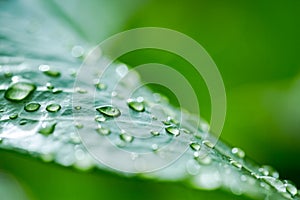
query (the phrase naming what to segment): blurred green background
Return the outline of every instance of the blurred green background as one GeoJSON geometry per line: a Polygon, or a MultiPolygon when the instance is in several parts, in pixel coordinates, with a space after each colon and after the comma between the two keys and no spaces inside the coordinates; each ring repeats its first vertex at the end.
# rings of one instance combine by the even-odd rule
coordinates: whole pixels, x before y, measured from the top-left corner
{"type": "MultiPolygon", "coordinates": [[[[167,1],[150,0],[134,1],[86,1],[72,0],[61,1],[55,0],[41,3],[48,12],[54,13],[58,20],[62,20],[92,45],[95,45],[109,36],[124,30],[139,27],[151,26],[168,28],[179,31],[195,39],[206,49],[216,63],[223,78],[227,93],[227,117],[221,138],[230,144],[244,149],[247,155],[259,163],[271,165],[278,170],[282,179],[290,179],[300,185],[300,162],[299,158],[300,148],[300,67],[299,59],[300,45],[300,1],[294,0],[261,0],[241,1],[235,0],[223,1],[219,0],[209,1],[167,1]]],[[[210,115],[210,101],[208,92],[201,77],[196,76],[191,66],[183,60],[172,54],[156,50],[143,50],[133,52],[123,56],[120,60],[132,66],[150,62],[156,62],[166,64],[175,68],[185,75],[194,87],[200,100],[201,112],[204,118],[209,119],[210,115]]],[[[92,174],[86,175],[54,167],[49,168],[51,173],[63,173],[68,175],[70,180],[75,182],[79,177],[78,187],[85,184],[85,178],[90,185],[97,184],[97,188],[90,188],[95,197],[98,187],[108,186],[110,178],[105,174],[100,176],[92,174]],[[105,178],[105,183],[101,182],[98,177],[105,178]]],[[[8,163],[18,163],[18,159],[22,160],[29,169],[36,168],[39,174],[33,178],[43,177],[42,172],[48,173],[48,169],[43,164],[29,163],[21,157],[10,161],[6,152],[1,152],[8,163]]],[[[32,172],[28,169],[24,169],[23,175],[16,169],[1,163],[0,167],[18,176],[26,182],[32,172]]],[[[125,189],[132,186],[122,179],[112,178],[117,182],[125,182],[118,184],[125,185],[125,189]]],[[[170,186],[161,186],[168,190],[182,190],[186,192],[184,188],[179,189],[171,184],[170,186]]],[[[28,185],[33,188],[42,187],[45,180],[40,180],[42,184],[38,186],[29,181],[28,185]]],[[[74,193],[65,188],[66,194],[74,193]]],[[[46,183],[45,187],[53,186],[46,183]]],[[[208,192],[204,195],[213,195],[208,192]]],[[[160,184],[153,186],[159,188],[160,184]]],[[[140,188],[136,191],[142,190],[146,188],[140,188]]],[[[136,197],[131,195],[128,199],[136,197]]],[[[117,199],[119,194],[114,194],[117,199]]],[[[209,199],[217,199],[217,196],[209,199]]]]}

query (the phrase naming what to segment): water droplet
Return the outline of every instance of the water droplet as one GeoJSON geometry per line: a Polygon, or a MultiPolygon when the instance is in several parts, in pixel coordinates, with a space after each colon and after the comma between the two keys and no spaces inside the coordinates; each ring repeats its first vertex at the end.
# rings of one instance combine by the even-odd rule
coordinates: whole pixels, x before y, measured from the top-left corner
{"type": "Polygon", "coordinates": [[[25,119],[21,119],[19,122],[20,125],[23,125],[27,124],[27,120],[25,119]]]}
{"type": "Polygon", "coordinates": [[[282,181],[276,178],[269,176],[261,176],[260,178],[266,182],[268,183],[275,188],[280,192],[286,192],[286,189],[282,181]]]}
{"type": "Polygon", "coordinates": [[[52,93],[55,94],[61,93],[62,91],[62,89],[54,88],[53,90],[52,88],[52,93]]]}
{"type": "Polygon", "coordinates": [[[208,147],[210,148],[214,148],[214,144],[210,141],[208,140],[204,140],[202,143],[208,147]]]}
{"type": "Polygon", "coordinates": [[[99,90],[105,90],[107,87],[107,85],[103,83],[99,83],[101,82],[97,83],[96,82],[95,87],[99,90]]]}
{"type": "Polygon", "coordinates": [[[117,74],[121,77],[123,77],[127,74],[128,70],[127,66],[124,64],[120,64],[116,69],[117,74]]]}
{"type": "Polygon", "coordinates": [[[19,101],[23,100],[29,96],[36,88],[36,87],[34,84],[26,82],[18,82],[13,84],[6,90],[4,95],[6,99],[13,101],[19,101]]]}
{"type": "Polygon", "coordinates": [[[51,90],[54,89],[54,86],[49,82],[47,83],[46,84],[47,89],[51,90]]]}
{"type": "Polygon", "coordinates": [[[111,117],[117,117],[121,115],[121,113],[119,109],[115,107],[111,106],[102,106],[97,108],[96,109],[96,110],[106,116],[111,117]]]}
{"type": "Polygon", "coordinates": [[[44,135],[49,135],[53,133],[55,129],[55,127],[57,123],[46,123],[44,124],[43,124],[41,128],[40,128],[38,132],[44,135]]]}
{"type": "Polygon", "coordinates": [[[61,74],[60,72],[55,70],[51,70],[49,65],[40,65],[39,68],[39,70],[43,72],[45,75],[56,78],[60,76],[61,74]]]}
{"type": "Polygon", "coordinates": [[[286,190],[293,196],[295,196],[298,192],[298,191],[296,187],[292,182],[288,180],[284,180],[283,182],[285,187],[286,187],[286,190]]]}
{"type": "Polygon", "coordinates": [[[81,110],[82,107],[80,106],[75,106],[74,108],[77,110],[81,110]]]}
{"type": "Polygon", "coordinates": [[[18,118],[18,114],[16,113],[12,114],[8,117],[13,120],[14,119],[18,118]]]}
{"type": "Polygon", "coordinates": [[[236,155],[241,158],[244,158],[245,157],[245,153],[242,149],[235,147],[233,148],[232,148],[231,152],[235,155],[236,155]]]}
{"type": "Polygon", "coordinates": [[[4,75],[5,78],[9,78],[13,76],[12,72],[5,72],[4,75]]]}
{"type": "Polygon", "coordinates": [[[84,53],[84,51],[83,47],[82,47],[78,45],[77,45],[73,47],[71,51],[72,56],[76,58],[82,57],[84,53]]]}
{"type": "Polygon", "coordinates": [[[145,107],[143,99],[140,101],[136,99],[128,99],[127,102],[128,106],[132,109],[138,112],[142,112],[145,111],[145,107]]]}
{"type": "Polygon", "coordinates": [[[47,105],[46,110],[49,112],[58,112],[61,108],[62,107],[58,104],[55,103],[47,105]]]}
{"type": "Polygon", "coordinates": [[[166,127],[165,129],[167,132],[168,133],[174,136],[179,136],[180,134],[180,133],[179,129],[175,126],[168,126],[170,127],[166,127]]]}
{"type": "Polygon", "coordinates": [[[83,128],[83,124],[79,123],[75,123],[75,127],[78,129],[82,129],[83,128]]]}
{"type": "Polygon", "coordinates": [[[200,167],[196,160],[192,159],[188,161],[186,165],[186,169],[189,174],[193,175],[197,175],[200,171],[200,167]]]}
{"type": "Polygon", "coordinates": [[[133,141],[134,139],[134,137],[124,132],[120,134],[120,138],[121,140],[129,143],[133,141]]]}
{"type": "Polygon", "coordinates": [[[263,165],[263,166],[259,168],[259,173],[260,171],[262,175],[267,176],[271,176],[275,178],[279,178],[279,173],[272,167],[267,165],[263,165]]]}
{"type": "Polygon", "coordinates": [[[28,112],[33,112],[38,110],[39,109],[41,105],[40,104],[35,102],[30,102],[32,103],[29,103],[24,106],[24,110],[28,112]]]}
{"type": "Polygon", "coordinates": [[[106,119],[104,116],[96,116],[95,119],[95,121],[99,122],[103,122],[107,120],[106,119]]]}
{"type": "Polygon", "coordinates": [[[159,147],[158,146],[157,144],[152,144],[151,147],[153,151],[157,151],[159,147]]]}
{"type": "Polygon", "coordinates": [[[79,87],[77,87],[76,86],[75,91],[81,94],[83,94],[87,93],[87,90],[84,89],[79,87]]]}
{"type": "Polygon", "coordinates": [[[110,129],[100,126],[95,130],[100,134],[103,135],[109,135],[111,133],[110,129]]]}
{"type": "Polygon", "coordinates": [[[195,151],[199,151],[201,149],[201,145],[195,142],[194,142],[190,144],[190,147],[195,151]]]}
{"type": "Polygon", "coordinates": [[[243,168],[242,167],[242,164],[236,161],[231,159],[230,162],[230,164],[239,169],[243,168]]]}
{"type": "Polygon", "coordinates": [[[5,110],[5,106],[1,105],[0,106],[0,112],[4,112],[5,110]]]}
{"type": "Polygon", "coordinates": [[[161,134],[157,131],[150,131],[151,135],[155,136],[159,136],[161,134]]]}

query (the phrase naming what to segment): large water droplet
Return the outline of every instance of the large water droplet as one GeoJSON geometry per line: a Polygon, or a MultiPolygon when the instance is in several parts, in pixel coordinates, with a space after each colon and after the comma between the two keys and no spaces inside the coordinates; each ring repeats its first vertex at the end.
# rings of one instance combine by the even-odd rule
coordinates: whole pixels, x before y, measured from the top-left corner
{"type": "Polygon", "coordinates": [[[167,132],[168,133],[175,136],[179,136],[180,134],[180,130],[175,126],[168,126],[170,127],[166,127],[165,129],[167,132]]]}
{"type": "Polygon", "coordinates": [[[198,143],[194,142],[190,144],[191,149],[193,149],[195,151],[199,151],[201,149],[201,145],[198,143]]]}
{"type": "Polygon", "coordinates": [[[29,96],[36,88],[36,87],[34,84],[26,82],[18,82],[13,84],[6,90],[4,95],[6,99],[13,101],[19,101],[23,100],[29,96]]]}
{"type": "Polygon", "coordinates": [[[284,180],[283,182],[285,187],[286,187],[286,190],[293,196],[295,196],[298,192],[297,188],[296,187],[293,182],[292,182],[288,180],[284,180]]]}
{"type": "Polygon", "coordinates": [[[138,112],[142,112],[145,111],[145,107],[144,103],[143,98],[138,98],[136,99],[128,99],[127,102],[128,106],[132,109],[138,112]]]}
{"type": "Polygon", "coordinates": [[[23,125],[27,124],[27,120],[25,119],[21,119],[19,122],[20,125],[23,125]]]}
{"type": "Polygon", "coordinates": [[[46,110],[49,112],[58,112],[61,108],[62,107],[58,104],[55,103],[47,105],[46,110]]]}
{"type": "Polygon", "coordinates": [[[111,106],[107,105],[109,106],[103,106],[96,108],[96,110],[106,116],[111,117],[117,117],[121,115],[121,113],[119,109],[115,107],[111,106]]]}
{"type": "Polygon", "coordinates": [[[43,124],[41,128],[40,128],[38,132],[44,135],[49,135],[53,133],[55,129],[55,127],[57,123],[47,123],[49,124],[45,123],[47,124],[43,124]]]}
{"type": "Polygon", "coordinates": [[[110,129],[100,126],[95,130],[100,134],[103,135],[109,135],[111,133],[110,129]]]}
{"type": "Polygon", "coordinates": [[[38,110],[39,109],[41,105],[40,104],[35,102],[30,102],[32,103],[29,103],[24,106],[24,110],[28,112],[33,112],[38,110]]]}
{"type": "Polygon", "coordinates": [[[245,153],[242,149],[236,147],[232,148],[232,151],[231,152],[235,155],[236,155],[241,158],[244,158],[245,157],[245,153]]]}
{"type": "Polygon", "coordinates": [[[124,132],[123,131],[120,135],[120,138],[122,141],[130,143],[131,142],[134,140],[134,137],[124,132]]]}

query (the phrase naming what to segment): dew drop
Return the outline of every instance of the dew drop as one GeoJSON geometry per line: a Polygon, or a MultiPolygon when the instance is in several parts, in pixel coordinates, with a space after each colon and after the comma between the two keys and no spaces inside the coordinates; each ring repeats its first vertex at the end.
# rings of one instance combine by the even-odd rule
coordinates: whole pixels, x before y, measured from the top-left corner
{"type": "Polygon", "coordinates": [[[230,162],[231,165],[239,169],[243,168],[242,167],[242,164],[236,161],[231,159],[230,162]]]}
{"type": "Polygon", "coordinates": [[[73,47],[71,51],[72,56],[76,58],[82,57],[84,53],[84,51],[83,47],[82,47],[78,45],[77,45],[73,47]]]}
{"type": "Polygon", "coordinates": [[[36,88],[36,87],[34,84],[26,82],[19,82],[12,84],[5,92],[4,97],[9,100],[12,101],[19,101],[23,100],[29,96],[36,88]]]}
{"type": "Polygon", "coordinates": [[[16,113],[12,114],[8,117],[12,120],[18,118],[18,114],[16,113]]]}
{"type": "Polygon", "coordinates": [[[75,123],[75,127],[78,129],[82,129],[84,127],[83,124],[79,123],[75,123]]]}
{"type": "Polygon", "coordinates": [[[204,140],[202,143],[208,147],[210,148],[214,148],[214,144],[210,141],[208,140],[204,140]]]}
{"type": "Polygon", "coordinates": [[[159,148],[160,147],[156,144],[152,144],[151,147],[153,151],[157,151],[159,148]]]}
{"type": "Polygon", "coordinates": [[[106,116],[111,117],[117,117],[121,115],[121,113],[119,109],[115,107],[111,106],[102,106],[97,108],[96,109],[96,110],[106,116]]]}
{"type": "Polygon", "coordinates": [[[5,72],[4,75],[5,78],[11,78],[13,76],[12,72],[5,72]]]}
{"type": "Polygon", "coordinates": [[[95,130],[100,134],[103,135],[109,135],[111,133],[110,129],[100,126],[95,130]]]}
{"type": "Polygon", "coordinates": [[[46,84],[47,89],[51,90],[54,89],[54,86],[49,82],[47,83],[46,84]]]}
{"type": "Polygon", "coordinates": [[[295,196],[298,192],[298,191],[296,187],[292,182],[288,180],[284,180],[283,182],[285,187],[286,187],[286,190],[293,196],[295,196]]]}
{"type": "Polygon", "coordinates": [[[50,77],[52,77],[56,78],[60,76],[61,74],[60,72],[55,70],[51,70],[49,65],[40,65],[39,68],[39,70],[43,72],[44,74],[50,77]]]}
{"type": "Polygon", "coordinates": [[[82,107],[80,106],[75,106],[74,108],[77,110],[81,110],[82,107]]]}
{"type": "Polygon", "coordinates": [[[201,145],[195,142],[194,142],[190,144],[191,149],[193,149],[195,151],[199,151],[201,149],[201,145]]]}
{"type": "Polygon", "coordinates": [[[47,105],[46,110],[49,112],[58,112],[61,108],[62,107],[58,104],[55,103],[47,105]]]}
{"type": "Polygon", "coordinates": [[[23,125],[27,124],[27,120],[25,119],[21,119],[19,122],[20,125],[23,125]]]}
{"type": "Polygon", "coordinates": [[[61,93],[62,91],[62,89],[54,88],[53,90],[52,88],[52,93],[55,94],[61,93]]]}
{"type": "Polygon", "coordinates": [[[77,93],[83,94],[87,93],[87,90],[84,89],[79,87],[76,87],[75,90],[77,93]]]}
{"type": "Polygon", "coordinates": [[[95,119],[95,121],[99,122],[103,122],[107,120],[106,119],[104,116],[96,116],[95,119]]]}
{"type": "Polygon", "coordinates": [[[138,112],[141,112],[145,111],[145,107],[144,103],[143,98],[141,100],[137,99],[128,99],[127,102],[128,106],[132,109],[138,112]]]}
{"type": "Polygon", "coordinates": [[[124,133],[119,134],[121,135],[119,136],[122,141],[130,143],[131,142],[134,140],[134,137],[128,134],[123,132],[124,133]]]}
{"type": "Polygon", "coordinates": [[[24,106],[24,110],[28,112],[33,112],[38,110],[39,109],[41,105],[40,104],[35,102],[30,102],[32,103],[29,103],[24,106]]]}
{"type": "Polygon", "coordinates": [[[265,176],[271,176],[275,178],[279,178],[279,173],[272,167],[268,165],[263,165],[263,166],[259,168],[259,172],[265,176]]]}
{"type": "Polygon", "coordinates": [[[107,85],[103,83],[99,83],[101,82],[97,83],[96,82],[95,87],[99,90],[105,90],[107,87],[107,85]]]}
{"type": "Polygon", "coordinates": [[[47,124],[43,124],[41,128],[40,128],[38,132],[44,135],[49,135],[53,133],[55,129],[55,127],[57,123],[49,123],[47,124]]]}
{"type": "Polygon", "coordinates": [[[242,149],[235,147],[233,149],[232,147],[232,151],[231,149],[232,154],[236,155],[240,158],[244,158],[245,157],[245,153],[242,149]]]}
{"type": "Polygon", "coordinates": [[[168,126],[170,127],[166,127],[165,129],[167,132],[168,133],[174,136],[179,136],[180,134],[180,133],[179,129],[175,126],[168,126]]]}
{"type": "Polygon", "coordinates": [[[155,136],[159,136],[161,134],[157,131],[150,131],[151,135],[155,136]]]}

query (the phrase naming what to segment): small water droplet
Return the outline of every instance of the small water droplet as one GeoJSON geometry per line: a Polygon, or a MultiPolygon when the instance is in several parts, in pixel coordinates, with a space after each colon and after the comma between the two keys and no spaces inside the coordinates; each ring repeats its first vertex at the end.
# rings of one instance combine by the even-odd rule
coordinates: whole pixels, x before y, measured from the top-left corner
{"type": "Polygon", "coordinates": [[[168,133],[174,136],[179,136],[180,134],[180,130],[175,126],[168,126],[170,127],[166,127],[165,129],[167,132],[168,133]]]}
{"type": "Polygon", "coordinates": [[[83,124],[79,123],[75,123],[75,127],[78,129],[82,129],[84,127],[83,124]]]}
{"type": "Polygon", "coordinates": [[[96,116],[95,119],[95,121],[99,122],[103,122],[107,120],[106,119],[104,116],[96,116]]]}
{"type": "Polygon", "coordinates": [[[71,51],[72,56],[76,58],[82,57],[84,53],[84,50],[82,46],[77,45],[73,47],[71,51]]]}
{"type": "Polygon", "coordinates": [[[49,82],[47,83],[46,84],[47,89],[51,90],[54,89],[54,86],[49,82]]]}
{"type": "Polygon", "coordinates": [[[190,144],[191,149],[193,149],[195,151],[199,151],[201,149],[201,145],[199,143],[193,142],[190,144]]]}
{"type": "Polygon", "coordinates": [[[152,144],[151,147],[153,151],[157,151],[159,147],[158,146],[157,144],[152,144]]]}
{"type": "Polygon", "coordinates": [[[18,113],[13,113],[15,114],[12,114],[8,117],[12,120],[18,118],[18,113]]]}
{"type": "Polygon", "coordinates": [[[35,102],[30,102],[32,103],[29,103],[24,106],[24,110],[28,112],[33,112],[38,110],[39,109],[41,105],[40,104],[35,102]]]}
{"type": "Polygon", "coordinates": [[[27,120],[25,119],[21,119],[19,122],[20,125],[23,125],[27,124],[27,120]]]}
{"type": "Polygon", "coordinates": [[[128,106],[132,109],[138,112],[142,112],[145,111],[145,107],[143,99],[140,101],[136,99],[128,99],[127,102],[128,106]]]}
{"type": "Polygon", "coordinates": [[[151,135],[155,136],[159,136],[161,134],[157,131],[150,131],[151,135]]]}
{"type": "Polygon", "coordinates": [[[5,72],[4,75],[5,78],[11,78],[13,76],[12,72],[5,72]]]}
{"type": "Polygon", "coordinates": [[[263,165],[263,166],[259,168],[259,173],[260,171],[262,175],[267,176],[271,176],[275,178],[279,178],[279,173],[272,167],[268,165],[263,165]]]}
{"type": "Polygon", "coordinates": [[[111,94],[112,97],[115,97],[119,94],[115,91],[113,91],[111,94]]]}
{"type": "Polygon", "coordinates": [[[46,123],[44,124],[43,124],[41,128],[40,128],[38,132],[44,135],[49,135],[53,133],[55,129],[55,127],[57,123],[46,123]]]}
{"type": "Polygon", "coordinates": [[[110,129],[100,126],[95,130],[100,134],[103,135],[109,135],[111,133],[110,129]]]}
{"type": "Polygon", "coordinates": [[[61,74],[60,72],[55,70],[51,70],[49,65],[40,65],[39,68],[39,70],[43,72],[45,75],[56,78],[60,76],[61,74]]]}
{"type": "Polygon", "coordinates": [[[75,91],[81,94],[83,94],[87,93],[87,90],[84,89],[79,87],[77,87],[76,86],[75,91]]]}
{"type": "Polygon", "coordinates": [[[109,106],[103,106],[96,108],[97,111],[106,116],[111,117],[117,117],[121,115],[121,113],[119,109],[115,107],[111,106],[107,105],[109,106]]]}
{"type": "Polygon", "coordinates": [[[52,93],[55,94],[61,93],[63,90],[62,89],[54,88],[53,90],[52,88],[52,93]]]}
{"type": "Polygon", "coordinates": [[[295,196],[298,192],[298,191],[294,183],[288,180],[284,180],[283,182],[285,187],[286,187],[286,190],[293,196],[295,196]]]}
{"type": "Polygon", "coordinates": [[[286,189],[282,181],[276,178],[269,176],[261,176],[260,179],[261,179],[268,183],[275,188],[280,192],[286,192],[286,189]]]}
{"type": "Polygon", "coordinates": [[[55,103],[47,105],[46,110],[49,112],[58,112],[61,108],[62,107],[58,104],[55,103]]]}
{"type": "Polygon", "coordinates": [[[232,148],[231,152],[235,155],[236,155],[240,158],[244,158],[245,157],[245,153],[242,149],[235,147],[233,148],[232,148]]]}
{"type": "Polygon", "coordinates": [[[230,164],[239,169],[243,168],[242,167],[242,164],[236,161],[231,159],[230,162],[230,164]]]}
{"type": "Polygon", "coordinates": [[[134,139],[134,137],[124,132],[120,134],[120,138],[121,140],[129,143],[133,141],[134,139]]]}
{"type": "Polygon", "coordinates": [[[36,87],[34,84],[26,82],[18,82],[13,84],[6,90],[4,95],[6,99],[13,101],[19,101],[23,100],[29,96],[36,88],[36,87]]]}
{"type": "Polygon", "coordinates": [[[98,83],[95,84],[95,87],[99,90],[105,90],[107,87],[107,85],[103,83],[98,82],[98,83]]]}
{"type": "Polygon", "coordinates": [[[124,64],[120,64],[116,69],[117,74],[121,77],[123,77],[127,74],[128,70],[127,66],[124,64]]]}
{"type": "Polygon", "coordinates": [[[75,106],[74,108],[77,110],[81,110],[82,107],[80,106],[75,106]]]}
{"type": "Polygon", "coordinates": [[[204,140],[202,143],[208,147],[210,148],[214,148],[214,144],[210,141],[208,140],[204,140]]]}

